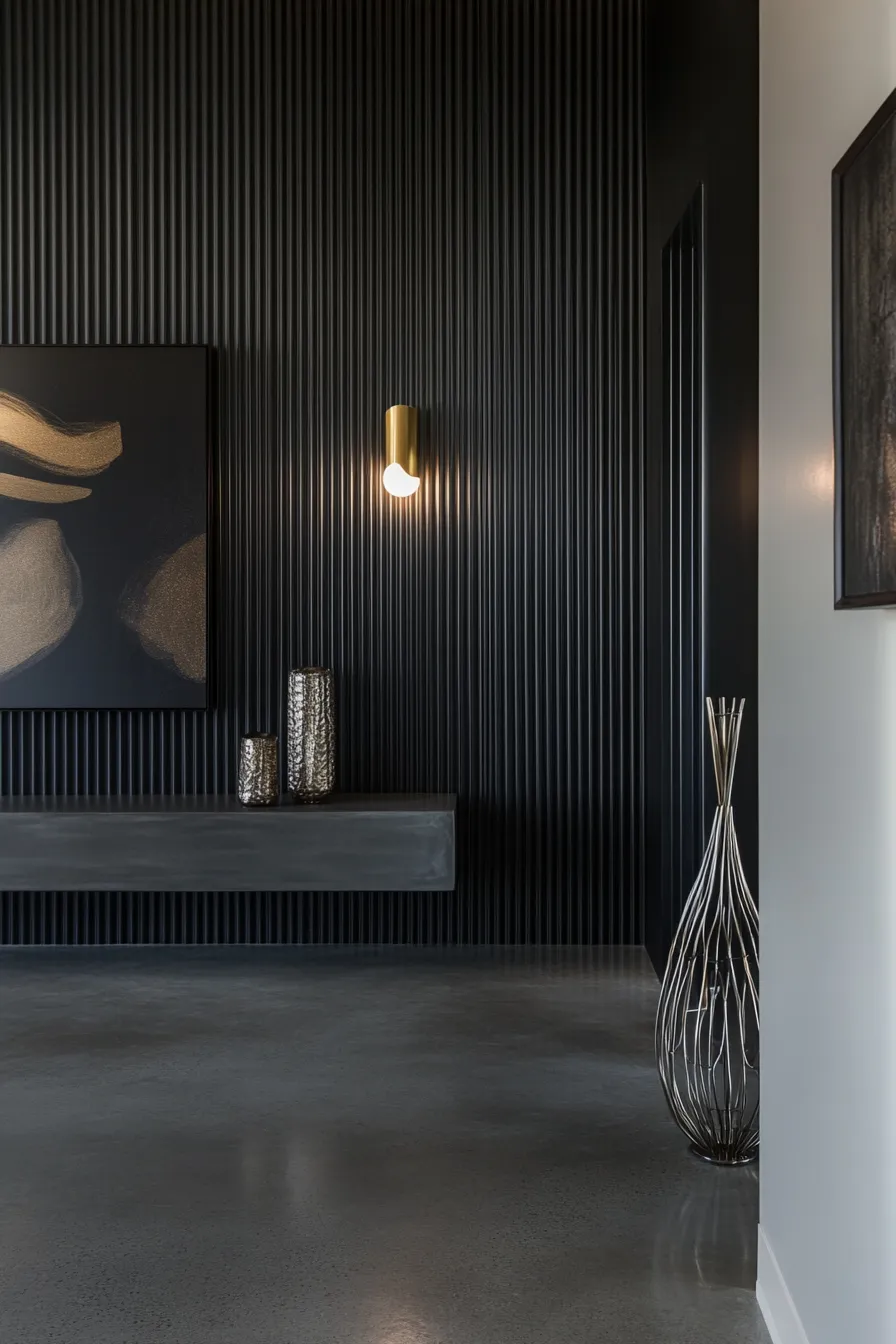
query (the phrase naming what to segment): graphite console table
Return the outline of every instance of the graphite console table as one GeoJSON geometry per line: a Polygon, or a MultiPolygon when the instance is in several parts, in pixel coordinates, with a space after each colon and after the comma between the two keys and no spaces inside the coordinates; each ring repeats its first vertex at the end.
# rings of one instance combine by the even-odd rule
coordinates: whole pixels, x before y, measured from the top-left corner
{"type": "Polygon", "coordinates": [[[451,891],[455,883],[455,795],[384,794],[380,795],[336,795],[317,805],[296,805],[287,800],[270,807],[246,808],[228,797],[59,798],[0,799],[0,890],[275,891],[451,891]]]}

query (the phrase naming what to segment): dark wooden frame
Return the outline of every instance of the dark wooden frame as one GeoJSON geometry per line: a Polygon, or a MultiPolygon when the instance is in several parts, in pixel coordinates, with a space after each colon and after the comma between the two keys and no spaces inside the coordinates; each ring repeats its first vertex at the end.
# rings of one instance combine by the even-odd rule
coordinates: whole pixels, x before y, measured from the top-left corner
{"type": "Polygon", "coordinates": [[[843,542],[845,501],[843,484],[845,455],[842,396],[842,249],[843,241],[842,218],[842,183],[848,171],[883,128],[896,114],[896,90],[894,90],[850,146],[832,171],[833,383],[834,446],[835,450],[835,500],[834,523],[835,558],[835,610],[856,609],[896,605],[896,590],[870,594],[850,595],[845,592],[843,542]]]}

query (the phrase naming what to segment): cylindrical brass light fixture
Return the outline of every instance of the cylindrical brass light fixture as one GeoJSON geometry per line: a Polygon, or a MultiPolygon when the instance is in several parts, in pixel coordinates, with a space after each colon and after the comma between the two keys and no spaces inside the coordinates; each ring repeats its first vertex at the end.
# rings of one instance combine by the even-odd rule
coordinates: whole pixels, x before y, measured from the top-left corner
{"type": "Polygon", "coordinates": [[[403,405],[395,405],[388,410],[385,417],[386,465],[383,475],[383,485],[392,496],[405,497],[413,494],[421,484],[418,474],[418,413],[415,407],[403,405]]]}

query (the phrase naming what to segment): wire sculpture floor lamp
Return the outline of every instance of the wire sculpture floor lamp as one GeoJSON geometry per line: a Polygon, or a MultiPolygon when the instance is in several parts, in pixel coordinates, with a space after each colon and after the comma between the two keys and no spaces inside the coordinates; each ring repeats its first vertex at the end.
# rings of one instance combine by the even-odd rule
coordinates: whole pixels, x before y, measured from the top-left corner
{"type": "Polygon", "coordinates": [[[709,698],[706,703],[718,800],[709,842],[697,879],[688,897],[671,950],[661,990],[656,1025],[656,1053],[660,1077],[670,1111],[698,1157],[722,1165],[740,1165],[756,1160],[759,1148],[759,1070],[758,913],[742,868],[731,803],[732,786],[745,701],[720,700],[716,707],[709,698]]]}

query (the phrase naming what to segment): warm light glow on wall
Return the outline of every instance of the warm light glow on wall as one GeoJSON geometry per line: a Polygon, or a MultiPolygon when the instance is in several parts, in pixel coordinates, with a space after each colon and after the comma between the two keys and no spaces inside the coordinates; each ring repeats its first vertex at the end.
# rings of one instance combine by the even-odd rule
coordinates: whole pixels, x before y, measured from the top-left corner
{"type": "Polygon", "coordinates": [[[383,485],[390,494],[397,497],[408,497],[417,491],[421,481],[417,473],[417,442],[418,414],[416,408],[398,404],[387,411],[385,419],[386,453],[386,465],[383,475],[383,485]]]}

